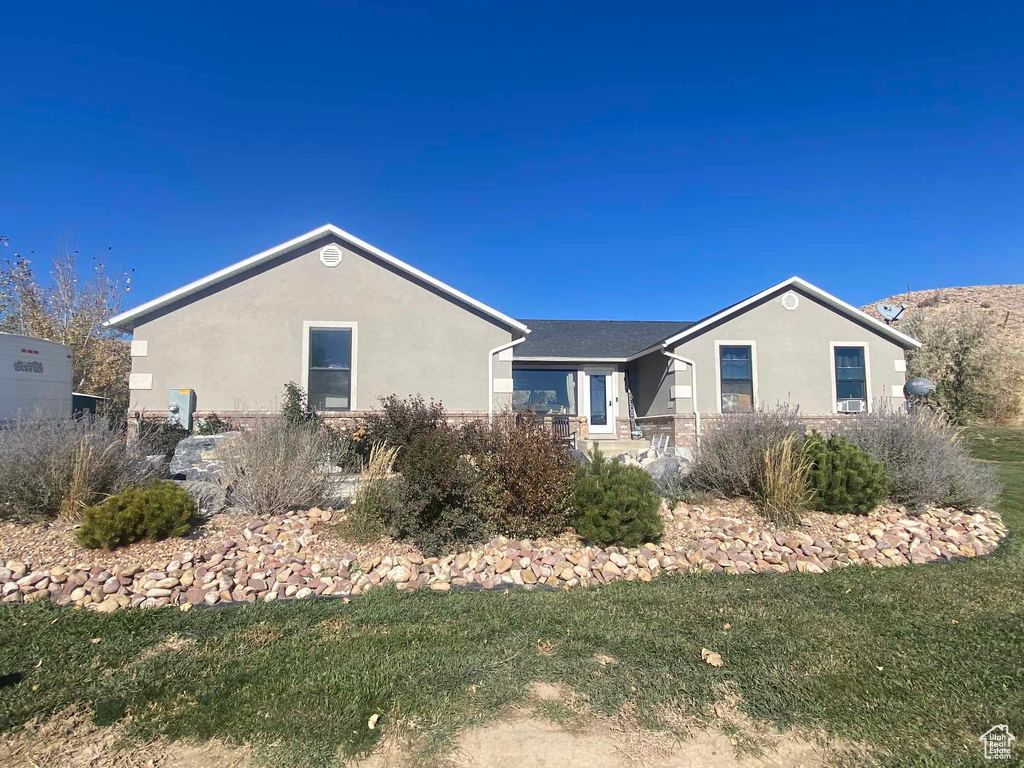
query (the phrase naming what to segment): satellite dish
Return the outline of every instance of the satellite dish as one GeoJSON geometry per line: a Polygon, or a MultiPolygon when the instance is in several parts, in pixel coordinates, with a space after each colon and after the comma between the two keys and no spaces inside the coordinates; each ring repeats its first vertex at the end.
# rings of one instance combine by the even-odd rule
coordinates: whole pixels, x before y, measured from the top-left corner
{"type": "Polygon", "coordinates": [[[888,325],[900,318],[906,308],[905,303],[898,306],[882,302],[876,305],[877,310],[888,325]]]}
{"type": "Polygon", "coordinates": [[[906,381],[904,388],[904,392],[907,397],[926,397],[934,393],[936,389],[935,383],[923,377],[913,377],[906,381]]]}

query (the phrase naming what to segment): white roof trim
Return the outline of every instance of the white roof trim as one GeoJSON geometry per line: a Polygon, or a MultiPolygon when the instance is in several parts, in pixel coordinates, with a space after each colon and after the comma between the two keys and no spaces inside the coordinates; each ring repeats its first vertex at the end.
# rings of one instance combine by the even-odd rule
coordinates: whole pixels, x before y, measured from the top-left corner
{"type": "Polygon", "coordinates": [[[702,332],[710,326],[726,318],[743,312],[750,306],[775,293],[788,287],[796,287],[843,313],[865,323],[904,346],[916,349],[922,346],[921,342],[896,330],[890,326],[829,293],[798,277],[794,276],[710,317],[691,327],[630,357],[630,360],[636,359],[660,348],[663,349],[702,332]]]}
{"type": "Polygon", "coordinates": [[[622,363],[627,362],[630,358],[620,357],[584,357],[562,356],[535,356],[515,357],[514,355],[513,362],[581,362],[604,363],[622,363]]]}
{"type": "Polygon", "coordinates": [[[325,225],[234,264],[109,319],[103,325],[110,327],[123,327],[138,318],[217,283],[246,271],[285,252],[307,244],[327,235],[333,234],[342,240],[373,255],[388,264],[432,286],[442,292],[517,330],[528,332],[527,327],[518,321],[494,309],[345,231],[331,224],[325,225]]]}

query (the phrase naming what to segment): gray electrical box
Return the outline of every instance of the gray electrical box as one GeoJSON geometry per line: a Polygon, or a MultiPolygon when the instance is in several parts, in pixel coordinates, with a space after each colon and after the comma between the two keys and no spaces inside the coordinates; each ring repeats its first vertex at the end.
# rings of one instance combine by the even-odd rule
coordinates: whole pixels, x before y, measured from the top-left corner
{"type": "Polygon", "coordinates": [[[192,431],[192,419],[195,409],[196,399],[194,390],[188,389],[170,389],[168,397],[168,409],[170,413],[169,420],[173,423],[178,423],[188,431],[192,431]]]}

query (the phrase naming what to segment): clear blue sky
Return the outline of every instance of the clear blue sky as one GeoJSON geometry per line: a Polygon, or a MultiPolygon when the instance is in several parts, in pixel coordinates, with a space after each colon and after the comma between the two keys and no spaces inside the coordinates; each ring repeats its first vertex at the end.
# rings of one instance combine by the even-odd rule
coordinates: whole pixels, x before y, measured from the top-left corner
{"type": "Polygon", "coordinates": [[[329,221],[513,316],[693,319],[796,273],[857,304],[913,287],[1024,282],[1024,93],[1024,6],[1010,3],[835,3],[507,4],[263,3],[238,4],[64,3],[6,3],[0,21],[0,230],[15,251],[49,255],[57,238],[70,233],[84,254],[107,250],[137,270],[129,307],[329,221]]]}

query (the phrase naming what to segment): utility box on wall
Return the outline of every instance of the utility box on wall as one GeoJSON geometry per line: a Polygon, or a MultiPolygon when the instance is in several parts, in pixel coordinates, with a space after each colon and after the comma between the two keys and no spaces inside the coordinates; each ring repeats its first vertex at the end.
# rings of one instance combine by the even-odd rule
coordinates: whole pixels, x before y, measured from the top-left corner
{"type": "Polygon", "coordinates": [[[192,418],[195,410],[196,400],[194,390],[188,389],[170,389],[168,397],[168,409],[170,413],[169,420],[173,423],[178,423],[188,431],[192,431],[192,418]]]}

